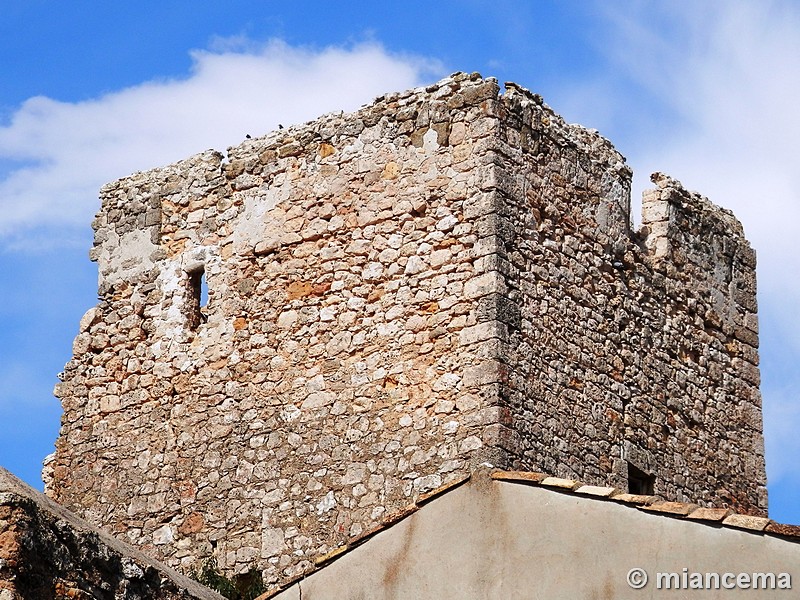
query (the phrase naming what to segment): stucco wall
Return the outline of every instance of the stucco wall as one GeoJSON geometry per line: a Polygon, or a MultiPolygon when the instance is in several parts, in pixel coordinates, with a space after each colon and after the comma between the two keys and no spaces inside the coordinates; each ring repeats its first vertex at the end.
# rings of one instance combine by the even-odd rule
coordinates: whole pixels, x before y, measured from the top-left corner
{"type": "Polygon", "coordinates": [[[280,600],[420,599],[493,599],[526,598],[615,600],[682,597],[747,598],[790,598],[800,584],[800,543],[772,536],[647,513],[631,506],[538,487],[497,481],[476,476],[467,484],[449,492],[274,597],[280,600]],[[774,573],[777,588],[780,573],[788,573],[792,589],[725,589],[721,585],[732,581],[726,574],[774,573]],[[720,574],[720,590],[685,589],[666,588],[664,578],[659,589],[658,573],[678,573],[680,586],[685,568],[690,573],[708,573],[720,574]],[[649,582],[641,589],[632,589],[627,582],[628,572],[636,567],[647,571],[649,582]]]}

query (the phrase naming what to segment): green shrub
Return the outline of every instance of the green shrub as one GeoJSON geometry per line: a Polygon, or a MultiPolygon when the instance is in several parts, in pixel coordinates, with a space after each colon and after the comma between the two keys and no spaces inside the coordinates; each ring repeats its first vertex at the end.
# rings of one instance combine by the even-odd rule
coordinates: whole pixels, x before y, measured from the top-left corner
{"type": "Polygon", "coordinates": [[[193,571],[191,575],[193,579],[219,593],[230,600],[253,600],[259,595],[266,591],[266,586],[260,573],[257,569],[251,569],[246,573],[235,575],[232,579],[228,578],[219,571],[215,559],[211,558],[204,563],[200,571],[193,571]]]}

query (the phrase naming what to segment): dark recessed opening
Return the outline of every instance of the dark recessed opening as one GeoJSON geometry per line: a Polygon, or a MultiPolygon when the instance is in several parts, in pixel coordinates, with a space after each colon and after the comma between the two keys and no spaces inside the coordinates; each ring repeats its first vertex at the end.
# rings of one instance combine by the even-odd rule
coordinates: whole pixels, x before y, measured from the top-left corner
{"type": "Polygon", "coordinates": [[[208,290],[203,266],[188,272],[188,276],[186,300],[186,315],[188,327],[192,330],[196,329],[199,325],[207,320],[205,310],[208,300],[208,290]]]}
{"type": "Polygon", "coordinates": [[[628,462],[628,490],[630,494],[646,495],[650,495],[654,494],[655,480],[655,476],[647,473],[636,467],[636,466],[628,462]]]}

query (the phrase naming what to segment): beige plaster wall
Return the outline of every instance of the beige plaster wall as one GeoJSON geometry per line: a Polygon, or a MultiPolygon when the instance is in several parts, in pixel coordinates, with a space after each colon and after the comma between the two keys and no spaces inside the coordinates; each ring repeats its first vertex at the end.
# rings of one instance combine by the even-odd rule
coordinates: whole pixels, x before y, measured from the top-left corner
{"type": "Polygon", "coordinates": [[[380,533],[275,597],[294,600],[419,599],[565,599],[642,600],[652,598],[790,598],[797,591],[754,589],[684,590],[658,588],[658,573],[682,572],[750,574],[760,572],[789,573],[793,590],[800,584],[800,543],[772,536],[644,512],[628,505],[523,485],[475,477],[468,483],[434,500],[401,522],[380,533]],[[651,579],[643,589],[633,589],[626,583],[629,570],[643,568],[651,579]]]}

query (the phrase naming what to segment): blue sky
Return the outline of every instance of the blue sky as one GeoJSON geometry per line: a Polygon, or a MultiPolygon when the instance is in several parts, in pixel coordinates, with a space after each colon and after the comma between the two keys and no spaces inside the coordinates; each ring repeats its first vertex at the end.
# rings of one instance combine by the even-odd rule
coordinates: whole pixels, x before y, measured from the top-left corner
{"type": "Polygon", "coordinates": [[[800,5],[789,0],[651,2],[631,0],[539,0],[360,2],[115,2],[0,1],[0,76],[0,272],[3,276],[0,309],[0,464],[38,487],[41,459],[53,450],[61,408],[50,392],[68,358],[80,316],[96,302],[96,268],[87,258],[99,186],[110,180],[212,148],[221,149],[284,124],[310,120],[327,111],[354,109],[382,93],[428,83],[461,69],[516,82],[538,93],[569,120],[600,130],[626,155],[636,174],[634,202],[654,169],[664,171],[737,213],[758,253],[762,371],[771,517],[784,522],[800,523],[800,324],[794,314],[800,302],[800,190],[794,180],[800,171],[800,112],[795,108],[800,86],[800,5]]]}

